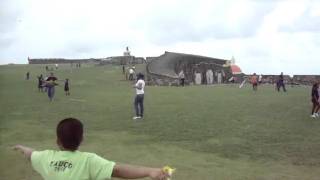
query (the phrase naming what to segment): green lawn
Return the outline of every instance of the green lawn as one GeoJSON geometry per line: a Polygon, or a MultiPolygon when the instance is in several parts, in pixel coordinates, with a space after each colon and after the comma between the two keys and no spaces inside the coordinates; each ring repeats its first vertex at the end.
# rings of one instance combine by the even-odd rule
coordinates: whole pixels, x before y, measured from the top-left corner
{"type": "Polygon", "coordinates": [[[44,65],[12,65],[8,66],[0,66],[0,144],[0,180],[41,180],[40,176],[35,173],[28,162],[18,153],[11,150],[11,146],[18,143],[33,147],[39,150],[48,149],[57,149],[55,142],[55,130],[57,122],[66,117],[75,117],[81,119],[85,126],[85,138],[80,150],[94,152],[112,161],[141,165],[156,166],[170,165],[178,169],[172,180],[211,180],[216,179],[245,180],[249,179],[260,180],[279,179],[283,180],[320,179],[320,119],[309,119],[310,109],[310,87],[288,87],[288,93],[277,93],[272,86],[265,85],[259,88],[258,92],[253,92],[248,85],[241,89],[236,86],[228,85],[177,87],[162,87],[150,86],[146,87],[145,104],[145,118],[140,121],[132,121],[134,90],[129,82],[124,80],[121,67],[113,66],[105,66],[101,67],[85,66],[79,69],[74,68],[71,72],[69,65],[61,66],[55,73],[59,79],[70,78],[71,96],[65,97],[63,90],[63,81],[56,90],[56,95],[53,102],[49,102],[45,93],[38,93],[36,75],[45,74],[44,65]],[[31,81],[24,80],[26,71],[31,71],[31,81]]]}

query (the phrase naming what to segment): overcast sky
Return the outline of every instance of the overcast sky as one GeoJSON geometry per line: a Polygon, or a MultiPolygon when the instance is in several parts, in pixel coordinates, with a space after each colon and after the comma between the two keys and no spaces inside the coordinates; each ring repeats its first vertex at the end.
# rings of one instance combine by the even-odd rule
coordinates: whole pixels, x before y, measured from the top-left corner
{"type": "Polygon", "coordinates": [[[97,58],[122,55],[127,45],[134,56],[158,56],[168,51],[194,54],[218,58],[229,59],[233,56],[244,73],[250,73],[277,74],[282,71],[286,74],[320,74],[320,0],[186,0],[88,0],[84,1],[78,0],[0,0],[0,64],[15,63],[27,63],[27,57],[36,58],[51,58],[55,57],[70,58],[97,58]]]}

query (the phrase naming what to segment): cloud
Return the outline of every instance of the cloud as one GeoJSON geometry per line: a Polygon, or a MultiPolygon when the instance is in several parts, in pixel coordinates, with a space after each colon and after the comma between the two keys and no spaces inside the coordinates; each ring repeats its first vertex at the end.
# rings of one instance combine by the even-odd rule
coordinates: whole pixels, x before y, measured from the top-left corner
{"type": "Polygon", "coordinates": [[[154,1],[144,0],[130,1],[124,0],[112,1],[96,0],[88,1],[70,0],[66,1],[62,0],[1,0],[0,5],[0,64],[9,63],[26,63],[27,57],[44,57],[85,58],[104,57],[121,55],[127,45],[134,56],[158,56],[165,51],[173,51],[227,59],[235,56],[237,62],[245,72],[250,73],[254,72],[267,74],[281,71],[292,73],[320,74],[315,66],[320,58],[318,54],[320,43],[319,21],[320,11],[320,2],[313,0],[290,1],[242,0],[238,1],[224,0],[164,0],[154,1]]]}
{"type": "Polygon", "coordinates": [[[304,15],[295,21],[292,25],[284,26],[280,27],[280,31],[287,32],[312,32],[319,33],[320,31],[320,16],[316,17],[312,17],[306,13],[304,15]]]}
{"type": "Polygon", "coordinates": [[[275,5],[276,4],[264,2],[244,1],[208,1],[197,4],[189,4],[183,1],[184,2],[173,4],[158,4],[156,11],[152,11],[153,16],[147,16],[149,17],[146,22],[147,35],[151,41],[157,44],[167,44],[184,41],[189,41],[193,42],[202,41],[209,38],[217,39],[240,38],[245,38],[254,36],[259,27],[263,22],[263,17],[272,10],[275,5]],[[183,11],[177,11],[178,7],[183,7],[183,11]]]}
{"type": "Polygon", "coordinates": [[[14,38],[12,37],[8,37],[8,35],[6,34],[2,34],[2,36],[0,38],[0,48],[3,49],[7,47],[9,47],[13,44],[14,40],[14,38]]]}
{"type": "Polygon", "coordinates": [[[319,33],[320,31],[320,2],[310,3],[312,2],[310,2],[305,4],[303,11],[300,16],[295,19],[292,23],[280,26],[280,31],[285,32],[293,32],[291,33],[298,32],[304,32],[319,33]]]}
{"type": "Polygon", "coordinates": [[[15,8],[14,5],[7,0],[3,0],[1,1],[0,2],[0,33],[6,33],[14,28],[21,20],[19,19],[20,13],[21,13],[19,8],[15,8]]]}

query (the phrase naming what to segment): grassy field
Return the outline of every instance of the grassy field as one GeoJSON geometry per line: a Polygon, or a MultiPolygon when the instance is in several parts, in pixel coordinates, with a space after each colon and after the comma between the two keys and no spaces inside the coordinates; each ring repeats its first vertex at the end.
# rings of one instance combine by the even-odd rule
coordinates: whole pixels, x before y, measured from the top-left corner
{"type": "Polygon", "coordinates": [[[39,150],[48,149],[57,149],[55,142],[55,130],[57,122],[66,117],[75,117],[81,119],[85,126],[85,138],[80,150],[94,152],[110,160],[118,162],[142,165],[157,166],[170,165],[178,169],[172,180],[267,180],[271,179],[292,180],[315,180],[320,178],[320,119],[309,119],[310,109],[310,87],[288,87],[288,93],[282,93],[275,92],[274,87],[265,85],[259,88],[258,92],[254,92],[247,86],[241,89],[231,85],[176,87],[146,87],[145,104],[145,118],[140,121],[132,121],[134,90],[129,82],[124,80],[120,67],[114,66],[75,68],[71,70],[69,66],[60,66],[59,70],[53,71],[59,79],[70,78],[71,96],[65,97],[63,90],[63,82],[58,86],[54,101],[50,103],[46,94],[38,92],[36,76],[41,73],[45,74],[43,65],[12,65],[8,66],[0,66],[0,159],[0,180],[38,180],[42,178],[32,170],[30,165],[19,153],[12,151],[11,146],[18,143],[33,147],[39,150]],[[25,80],[26,71],[31,71],[31,80],[25,80]]]}

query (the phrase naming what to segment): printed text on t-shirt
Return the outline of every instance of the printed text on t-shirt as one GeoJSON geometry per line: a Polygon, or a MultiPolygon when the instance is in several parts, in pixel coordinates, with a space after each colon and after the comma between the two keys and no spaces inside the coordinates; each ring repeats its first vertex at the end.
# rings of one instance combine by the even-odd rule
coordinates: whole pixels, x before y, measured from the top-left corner
{"type": "Polygon", "coordinates": [[[72,167],[72,163],[65,161],[51,161],[50,163],[50,167],[54,168],[54,171],[59,172],[61,171],[64,172],[66,168],[71,169],[72,167]]]}

